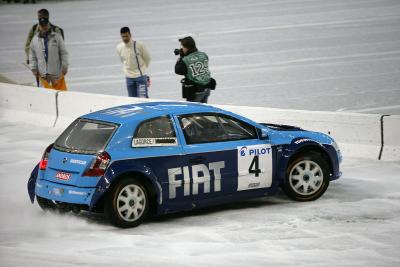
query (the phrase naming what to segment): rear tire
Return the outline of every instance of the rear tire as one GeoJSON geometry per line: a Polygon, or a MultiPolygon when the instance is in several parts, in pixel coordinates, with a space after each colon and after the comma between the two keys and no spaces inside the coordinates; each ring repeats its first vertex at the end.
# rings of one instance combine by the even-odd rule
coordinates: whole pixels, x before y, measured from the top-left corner
{"type": "Polygon", "coordinates": [[[328,164],[325,159],[318,154],[310,152],[310,153],[300,155],[290,162],[286,171],[285,182],[282,188],[285,193],[292,199],[298,201],[310,201],[315,200],[322,196],[329,186],[329,169],[328,164]]]}
{"type": "Polygon", "coordinates": [[[135,227],[142,223],[147,218],[149,211],[149,207],[150,201],[148,192],[145,186],[136,179],[131,177],[127,177],[117,182],[110,190],[105,197],[104,208],[105,206],[105,213],[112,224],[118,227],[125,228],[135,227]]]}

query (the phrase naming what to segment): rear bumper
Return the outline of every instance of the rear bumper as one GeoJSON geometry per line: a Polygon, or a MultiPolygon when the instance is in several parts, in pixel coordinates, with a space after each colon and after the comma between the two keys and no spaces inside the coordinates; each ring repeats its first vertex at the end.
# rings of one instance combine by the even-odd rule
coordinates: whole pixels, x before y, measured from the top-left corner
{"type": "Polygon", "coordinates": [[[40,197],[48,199],[62,202],[67,203],[79,204],[90,205],[93,196],[96,191],[96,188],[86,188],[78,187],[67,185],[60,184],[38,179],[35,186],[35,194],[40,197]]]}

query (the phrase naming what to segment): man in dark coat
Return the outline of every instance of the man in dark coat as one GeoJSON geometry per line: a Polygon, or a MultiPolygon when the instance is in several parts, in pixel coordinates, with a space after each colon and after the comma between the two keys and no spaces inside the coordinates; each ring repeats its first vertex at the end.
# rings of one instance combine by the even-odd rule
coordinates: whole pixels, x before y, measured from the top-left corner
{"type": "Polygon", "coordinates": [[[214,90],[216,86],[216,82],[211,76],[208,66],[208,57],[206,53],[198,51],[194,39],[189,36],[178,40],[181,42],[181,48],[179,51],[180,56],[175,66],[175,73],[179,75],[184,75],[185,77],[182,81],[182,97],[188,101],[206,103],[210,94],[210,90],[214,90]]]}

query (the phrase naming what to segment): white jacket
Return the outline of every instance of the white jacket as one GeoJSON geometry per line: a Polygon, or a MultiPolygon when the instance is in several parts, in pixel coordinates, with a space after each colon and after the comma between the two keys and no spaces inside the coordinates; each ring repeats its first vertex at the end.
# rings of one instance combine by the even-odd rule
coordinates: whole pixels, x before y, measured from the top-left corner
{"type": "Polygon", "coordinates": [[[151,58],[149,52],[143,43],[136,41],[136,50],[140,68],[139,70],[137,61],[136,56],[134,52],[133,41],[131,40],[126,44],[123,42],[117,45],[117,52],[123,65],[123,70],[126,77],[131,78],[136,78],[141,76],[140,70],[142,71],[142,75],[146,75],[148,66],[149,66],[151,58]]]}
{"type": "Polygon", "coordinates": [[[58,78],[61,76],[61,72],[63,68],[68,70],[68,53],[65,47],[64,42],[62,37],[59,33],[51,31],[48,36],[48,60],[46,64],[45,55],[44,39],[39,37],[39,33],[36,33],[31,42],[30,47],[30,68],[33,70],[38,70],[41,77],[45,77],[48,75],[58,78]]]}

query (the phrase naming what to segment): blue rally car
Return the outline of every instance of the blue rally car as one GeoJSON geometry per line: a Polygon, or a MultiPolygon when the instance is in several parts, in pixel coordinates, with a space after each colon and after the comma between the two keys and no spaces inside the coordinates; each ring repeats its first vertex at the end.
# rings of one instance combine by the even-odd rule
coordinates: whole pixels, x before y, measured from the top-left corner
{"type": "Polygon", "coordinates": [[[330,182],[340,177],[339,164],[341,160],[341,154],[334,140],[322,133],[308,131],[293,126],[258,123],[230,112],[204,104],[177,102],[153,102],[115,107],[91,113],[78,118],[46,149],[40,162],[32,172],[28,182],[28,191],[33,204],[35,197],[43,210],[78,212],[82,210],[105,213],[112,223],[119,227],[133,227],[138,225],[151,213],[164,214],[274,194],[280,187],[291,198],[298,201],[308,201],[317,199],[325,192],[330,182]]]}

